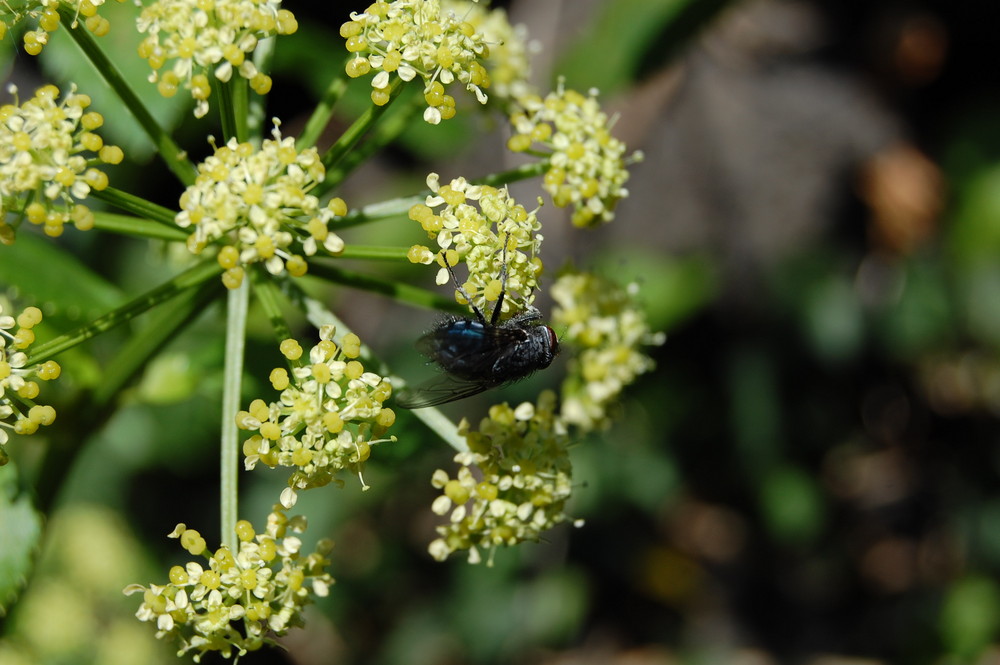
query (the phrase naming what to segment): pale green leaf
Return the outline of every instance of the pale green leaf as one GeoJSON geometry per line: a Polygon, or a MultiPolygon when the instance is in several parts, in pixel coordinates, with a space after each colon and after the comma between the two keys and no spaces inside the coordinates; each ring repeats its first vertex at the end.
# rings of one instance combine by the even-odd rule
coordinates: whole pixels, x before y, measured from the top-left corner
{"type": "Polygon", "coordinates": [[[18,474],[14,464],[10,463],[0,468],[0,557],[0,617],[5,616],[27,581],[35,562],[35,555],[40,544],[42,529],[42,516],[36,512],[27,496],[18,493],[17,482],[18,474]]]}

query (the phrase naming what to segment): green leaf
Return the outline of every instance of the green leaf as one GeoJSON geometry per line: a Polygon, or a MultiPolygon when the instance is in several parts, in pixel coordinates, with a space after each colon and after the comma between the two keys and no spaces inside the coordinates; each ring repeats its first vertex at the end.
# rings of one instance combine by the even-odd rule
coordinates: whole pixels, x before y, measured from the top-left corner
{"type": "Polygon", "coordinates": [[[18,493],[17,484],[17,470],[12,463],[0,468],[0,532],[3,536],[0,540],[0,617],[4,617],[26,583],[34,564],[35,555],[39,547],[42,529],[42,517],[35,510],[27,497],[18,493]]]}
{"type": "Polygon", "coordinates": [[[35,305],[43,309],[47,323],[64,330],[79,324],[83,320],[92,319],[120,303],[124,296],[118,289],[91,270],[53,240],[45,238],[21,228],[13,246],[0,246],[0,284],[17,286],[19,299],[26,305],[35,305]],[[49,270],[50,266],[57,266],[59,270],[49,270]]]}

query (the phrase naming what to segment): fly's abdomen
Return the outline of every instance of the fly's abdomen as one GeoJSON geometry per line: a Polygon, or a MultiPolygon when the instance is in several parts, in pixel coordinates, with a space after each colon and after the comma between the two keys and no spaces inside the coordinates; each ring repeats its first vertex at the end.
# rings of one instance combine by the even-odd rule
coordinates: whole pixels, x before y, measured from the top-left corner
{"type": "Polygon", "coordinates": [[[490,340],[484,325],[476,321],[466,320],[457,320],[452,322],[440,332],[436,339],[434,358],[446,371],[463,378],[472,378],[480,376],[483,372],[482,354],[487,350],[490,340]]]}

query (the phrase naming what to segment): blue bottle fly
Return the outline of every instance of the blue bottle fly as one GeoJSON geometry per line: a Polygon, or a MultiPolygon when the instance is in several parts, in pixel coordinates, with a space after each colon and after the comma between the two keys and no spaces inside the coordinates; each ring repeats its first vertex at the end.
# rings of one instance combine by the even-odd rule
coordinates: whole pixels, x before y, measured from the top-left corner
{"type": "MultiPolygon", "coordinates": [[[[506,288],[506,262],[501,273],[503,288],[488,321],[478,307],[471,305],[476,318],[447,316],[417,342],[417,348],[442,370],[442,374],[412,390],[403,390],[396,402],[404,408],[414,409],[434,406],[465,398],[504,384],[515,382],[550,365],[558,351],[558,340],[552,328],[543,324],[538,309],[531,308],[503,322],[499,321],[506,288]]],[[[468,302],[472,302],[456,278],[451,266],[445,261],[446,266],[459,291],[468,302]]]]}

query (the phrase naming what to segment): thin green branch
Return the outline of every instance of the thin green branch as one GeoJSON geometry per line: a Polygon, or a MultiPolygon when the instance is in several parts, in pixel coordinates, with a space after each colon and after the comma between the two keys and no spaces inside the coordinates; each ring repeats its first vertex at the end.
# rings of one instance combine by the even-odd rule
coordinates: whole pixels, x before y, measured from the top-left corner
{"type": "Polygon", "coordinates": [[[222,419],[220,454],[220,542],[234,552],[238,552],[238,541],[235,529],[238,518],[238,506],[239,432],[235,417],[240,408],[241,383],[244,366],[245,335],[249,298],[249,284],[245,280],[238,289],[228,290],[226,336],[222,408],[222,419]]]}
{"type": "Polygon", "coordinates": [[[459,433],[457,425],[436,407],[411,410],[410,413],[425,424],[430,430],[434,432],[444,441],[455,450],[459,452],[468,452],[468,444],[466,438],[459,433]]]}
{"type": "Polygon", "coordinates": [[[300,137],[296,142],[296,148],[300,151],[308,147],[315,145],[332,116],[334,107],[347,89],[347,79],[343,75],[331,81],[306,124],[300,137]]]}
{"type": "Polygon", "coordinates": [[[95,68],[122,101],[139,123],[156,148],[157,152],[169,168],[183,184],[188,185],[194,182],[196,172],[186,155],[159,124],[130,86],[116,66],[103,52],[89,32],[81,26],[73,27],[77,20],[75,4],[58,3],[61,22],[95,68]]]}
{"type": "Polygon", "coordinates": [[[402,87],[403,81],[396,76],[389,88],[389,101],[381,106],[372,105],[350,126],[322,157],[322,162],[327,171],[332,170],[379,120],[397,97],[402,87]]]}
{"type": "Polygon", "coordinates": [[[293,337],[292,333],[280,308],[278,297],[279,291],[274,279],[258,270],[251,270],[250,274],[256,300],[261,306],[269,320],[279,341],[293,337]]]}
{"type": "MultiPolygon", "coordinates": [[[[258,143],[263,135],[265,104],[263,95],[257,94],[251,96],[247,93],[249,98],[247,104],[246,124],[248,135],[258,143]]],[[[276,49],[277,38],[273,36],[259,41],[253,52],[253,61],[258,72],[271,73],[276,49]]]]}
{"type": "Polygon", "coordinates": [[[353,259],[379,260],[398,261],[408,261],[407,255],[410,248],[400,247],[376,246],[346,245],[341,253],[336,258],[353,259]]]}
{"type": "Polygon", "coordinates": [[[335,266],[330,262],[314,258],[309,265],[309,274],[313,276],[358,289],[380,294],[409,304],[427,309],[465,314],[466,310],[452,299],[447,298],[437,293],[395,281],[372,276],[335,266]]]}
{"type": "Polygon", "coordinates": [[[215,102],[219,115],[225,142],[232,138],[242,142],[247,141],[246,128],[246,95],[242,95],[243,109],[236,108],[240,98],[239,90],[246,81],[237,75],[225,82],[218,80],[215,76],[210,77],[212,89],[215,97],[215,102]]]}
{"type": "Polygon", "coordinates": [[[325,187],[332,188],[344,181],[353,170],[398,138],[404,131],[419,109],[423,108],[425,101],[422,96],[415,96],[402,109],[394,113],[387,115],[383,122],[379,123],[369,139],[349,152],[336,167],[327,172],[325,180],[325,187]]]}
{"type": "Polygon", "coordinates": [[[136,376],[150,359],[196,317],[202,313],[210,302],[224,288],[219,280],[211,280],[179,294],[174,298],[158,307],[150,315],[150,320],[139,334],[131,335],[104,370],[101,381],[95,389],[93,403],[101,408],[112,403],[114,396],[136,376]]]}
{"type": "Polygon", "coordinates": [[[130,213],[135,216],[154,221],[168,227],[177,228],[175,221],[176,212],[137,196],[111,187],[99,191],[95,190],[91,191],[90,196],[107,203],[123,211],[130,213]]]}
{"type": "Polygon", "coordinates": [[[231,93],[233,108],[237,129],[237,138],[241,141],[249,141],[254,138],[258,139],[254,145],[259,145],[259,135],[252,138],[249,131],[248,126],[250,112],[249,99],[249,82],[241,76],[234,76],[229,83],[231,93]]]}
{"type": "Polygon", "coordinates": [[[188,235],[184,230],[178,227],[169,227],[160,223],[144,219],[128,216],[102,212],[94,212],[94,228],[101,230],[130,236],[181,242],[185,241],[188,235]]]}
{"type": "Polygon", "coordinates": [[[412,206],[425,201],[429,191],[412,196],[380,202],[349,211],[345,216],[336,221],[333,230],[338,230],[407,214],[412,206]]]}
{"type": "Polygon", "coordinates": [[[547,160],[525,164],[510,170],[485,176],[472,180],[472,184],[500,187],[507,184],[528,179],[545,174],[549,170],[550,166],[547,160]]]}
{"type": "Polygon", "coordinates": [[[34,348],[29,358],[29,363],[34,364],[42,362],[97,335],[129,321],[153,307],[218,275],[222,269],[215,260],[209,260],[195,266],[157,287],[98,318],[70,333],[64,334],[34,348]]]}

